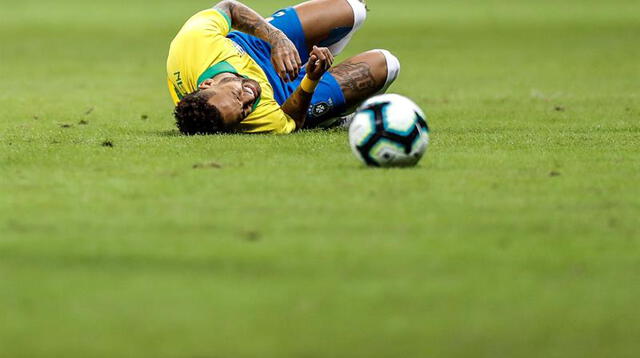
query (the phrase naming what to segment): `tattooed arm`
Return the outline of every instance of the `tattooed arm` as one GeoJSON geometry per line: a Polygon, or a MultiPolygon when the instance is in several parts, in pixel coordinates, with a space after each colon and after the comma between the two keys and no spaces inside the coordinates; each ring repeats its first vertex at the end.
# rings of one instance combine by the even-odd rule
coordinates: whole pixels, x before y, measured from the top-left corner
{"type": "Polygon", "coordinates": [[[301,61],[297,50],[295,46],[284,33],[267,22],[256,12],[238,1],[230,0],[224,0],[216,5],[214,8],[224,12],[230,17],[233,28],[240,31],[257,37],[267,42],[271,45],[271,59],[274,67],[281,78],[286,81],[297,78],[301,65],[301,61]]]}
{"type": "Polygon", "coordinates": [[[296,129],[301,129],[305,121],[308,108],[310,104],[315,86],[325,72],[330,68],[333,63],[334,58],[328,48],[320,48],[314,45],[306,68],[307,73],[305,77],[313,84],[311,89],[307,88],[303,84],[305,80],[287,100],[283,105],[281,109],[295,121],[296,125],[296,129]]]}
{"type": "Polygon", "coordinates": [[[295,91],[287,100],[281,108],[284,112],[292,118],[296,124],[296,130],[302,128],[305,122],[306,118],[307,110],[310,104],[313,94],[306,92],[299,87],[295,91]]]}

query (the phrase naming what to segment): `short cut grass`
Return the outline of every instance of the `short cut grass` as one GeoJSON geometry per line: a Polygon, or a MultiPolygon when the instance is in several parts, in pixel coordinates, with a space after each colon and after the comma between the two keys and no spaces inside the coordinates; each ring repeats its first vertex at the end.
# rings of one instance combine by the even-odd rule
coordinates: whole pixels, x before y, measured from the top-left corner
{"type": "MultiPolygon", "coordinates": [[[[99,1],[59,0],[51,7],[43,0],[5,1],[0,6],[0,358],[122,358],[385,358],[389,357],[508,358],[636,358],[640,349],[640,184],[640,45],[640,0],[430,0],[370,1],[369,18],[337,61],[373,48],[389,48],[402,62],[402,72],[389,91],[411,97],[425,111],[432,135],[427,153],[415,169],[366,168],[351,154],[346,131],[303,130],[290,135],[245,135],[179,136],[163,71],[168,43],[189,15],[216,1],[99,1]]],[[[263,0],[245,2],[265,16],[295,1],[263,0]]]]}

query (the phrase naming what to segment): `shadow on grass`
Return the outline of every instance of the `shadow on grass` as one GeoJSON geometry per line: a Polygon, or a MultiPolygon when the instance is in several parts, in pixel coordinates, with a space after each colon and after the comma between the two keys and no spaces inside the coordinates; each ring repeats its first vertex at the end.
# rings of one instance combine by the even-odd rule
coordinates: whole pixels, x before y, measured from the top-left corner
{"type": "Polygon", "coordinates": [[[176,129],[172,129],[170,130],[160,130],[148,131],[144,131],[145,134],[162,137],[182,137],[183,135],[176,129]]]}
{"type": "Polygon", "coordinates": [[[146,135],[161,137],[181,137],[185,138],[194,137],[229,137],[233,136],[238,137],[247,136],[245,137],[260,136],[270,135],[269,134],[259,133],[255,134],[239,133],[224,133],[206,134],[186,135],[181,133],[176,129],[169,130],[154,130],[150,131],[146,130],[141,132],[146,135]]]}
{"type": "MultiPolygon", "coordinates": [[[[162,137],[190,137],[181,133],[180,133],[178,129],[171,129],[167,130],[161,130],[143,131],[144,134],[162,137]]],[[[336,128],[331,128],[327,129],[319,128],[303,129],[303,130],[292,133],[293,135],[301,133],[347,133],[347,128],[338,127],[336,128]]],[[[202,134],[195,135],[198,136],[242,136],[273,135],[268,133],[236,133],[231,132],[231,133],[202,134]]]]}

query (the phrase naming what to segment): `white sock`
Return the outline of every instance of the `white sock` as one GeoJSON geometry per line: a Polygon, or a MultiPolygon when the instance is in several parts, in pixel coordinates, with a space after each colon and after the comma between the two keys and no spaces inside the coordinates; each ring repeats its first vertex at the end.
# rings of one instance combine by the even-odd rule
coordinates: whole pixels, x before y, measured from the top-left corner
{"type": "Polygon", "coordinates": [[[366,19],[367,13],[366,8],[364,4],[358,0],[346,0],[352,8],[354,16],[354,23],[351,31],[346,35],[341,40],[334,44],[328,47],[332,54],[335,56],[342,52],[349,42],[356,31],[362,26],[366,19]]]}
{"type": "Polygon", "coordinates": [[[385,93],[391,84],[396,80],[399,75],[401,66],[399,61],[397,57],[392,54],[387,50],[381,49],[376,49],[384,55],[386,61],[387,69],[387,75],[385,83],[382,89],[377,94],[385,93]]]}

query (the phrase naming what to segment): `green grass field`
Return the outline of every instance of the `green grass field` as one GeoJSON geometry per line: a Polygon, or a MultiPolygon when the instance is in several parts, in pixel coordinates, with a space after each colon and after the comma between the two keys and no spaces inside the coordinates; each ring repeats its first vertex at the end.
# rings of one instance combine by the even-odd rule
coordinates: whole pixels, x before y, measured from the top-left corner
{"type": "MultiPolygon", "coordinates": [[[[413,98],[427,113],[433,132],[429,151],[417,168],[398,170],[366,169],[351,155],[345,131],[314,131],[285,136],[179,136],[174,128],[164,66],[170,40],[186,18],[212,1],[138,1],[23,0],[1,2],[0,20],[0,358],[65,357],[241,358],[246,357],[637,357],[640,353],[640,64],[640,3],[634,0],[369,1],[369,20],[340,59],[373,48],[386,48],[397,54],[403,65],[401,77],[390,90],[413,98]]],[[[248,4],[265,15],[295,2],[247,0],[248,4]]]]}

